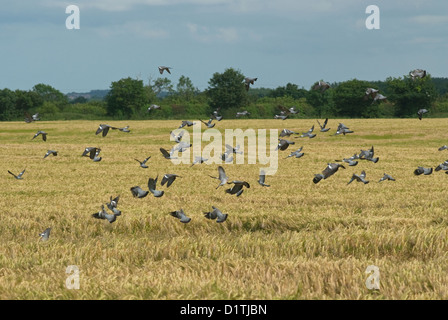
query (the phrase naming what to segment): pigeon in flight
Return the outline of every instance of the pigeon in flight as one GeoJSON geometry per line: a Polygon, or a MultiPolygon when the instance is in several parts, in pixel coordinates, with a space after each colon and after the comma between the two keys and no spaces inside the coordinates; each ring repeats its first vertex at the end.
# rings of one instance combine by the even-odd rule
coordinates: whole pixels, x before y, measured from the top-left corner
{"type": "Polygon", "coordinates": [[[446,145],[444,145],[438,149],[438,151],[442,151],[448,149],[448,146],[446,145]]]}
{"type": "Polygon", "coordinates": [[[415,80],[415,78],[424,78],[426,75],[426,70],[421,69],[417,69],[412,71],[408,74],[410,75],[412,80],[415,80]]]}
{"type": "Polygon", "coordinates": [[[266,175],[264,171],[262,170],[261,169],[259,176],[259,180],[257,181],[261,186],[266,187],[270,187],[270,185],[265,184],[266,175]]]}
{"type": "Polygon", "coordinates": [[[53,150],[48,150],[44,156],[43,159],[44,159],[50,155],[57,156],[58,154],[58,152],[53,150]]]}
{"type": "Polygon", "coordinates": [[[209,128],[213,128],[215,125],[216,124],[212,124],[213,119],[210,118],[208,122],[206,122],[200,119],[198,120],[200,121],[206,125],[208,129],[209,128]]]}
{"type": "Polygon", "coordinates": [[[328,163],[326,168],[323,170],[321,174],[315,174],[315,178],[314,176],[313,181],[316,185],[320,180],[325,179],[326,179],[331,176],[338,171],[339,167],[340,168],[346,169],[345,168],[342,164],[334,163],[328,163]]]}
{"type": "Polygon", "coordinates": [[[288,137],[292,134],[297,134],[295,135],[299,134],[295,132],[288,129],[283,129],[280,134],[279,136],[282,137],[288,136],[288,137]]]}
{"type": "Polygon", "coordinates": [[[106,137],[109,131],[109,129],[118,129],[115,127],[113,127],[109,125],[105,124],[100,124],[95,134],[98,135],[100,133],[102,133],[102,136],[105,137],[106,137]]]}
{"type": "Polygon", "coordinates": [[[185,223],[187,223],[191,221],[191,218],[186,216],[185,212],[181,209],[176,211],[170,212],[171,216],[175,217],[176,218],[180,219],[180,222],[185,223]]]}
{"type": "Polygon", "coordinates": [[[160,191],[156,190],[156,185],[158,177],[158,175],[155,179],[153,178],[149,178],[148,183],[148,188],[150,192],[155,196],[153,197],[159,197],[163,196],[164,192],[165,191],[160,191]]]}
{"type": "Polygon", "coordinates": [[[438,165],[435,169],[436,172],[441,170],[446,171],[448,170],[448,160],[445,160],[444,162],[438,165]]]}
{"type": "Polygon", "coordinates": [[[330,130],[330,128],[326,128],[326,126],[328,122],[328,118],[326,118],[322,126],[319,121],[318,119],[317,121],[321,129],[319,130],[322,132],[326,132],[330,130]]]}
{"type": "Polygon", "coordinates": [[[365,92],[364,99],[365,100],[367,100],[370,96],[373,100],[377,94],[379,91],[379,90],[372,88],[367,88],[365,92]]]}
{"type": "Polygon", "coordinates": [[[142,189],[138,186],[133,186],[135,187],[131,187],[130,189],[133,196],[133,197],[142,198],[146,197],[148,195],[149,191],[146,191],[142,189]]]}
{"type": "Polygon", "coordinates": [[[315,137],[317,135],[312,133],[314,129],[314,124],[309,130],[308,132],[302,133],[303,134],[299,137],[306,137],[310,138],[310,139],[315,137]]]}
{"type": "Polygon", "coordinates": [[[48,140],[47,139],[47,133],[43,131],[39,131],[33,136],[32,140],[34,140],[37,136],[42,135],[43,142],[44,141],[48,140]]]}
{"type": "Polygon", "coordinates": [[[163,74],[164,71],[169,72],[167,73],[171,74],[170,69],[172,69],[172,67],[160,66],[158,68],[160,74],[163,74]]]}
{"type": "Polygon", "coordinates": [[[322,81],[318,81],[312,88],[314,90],[320,90],[322,94],[323,93],[328,89],[330,88],[330,85],[324,81],[320,80],[322,81]]]}
{"type": "Polygon", "coordinates": [[[387,97],[379,93],[377,93],[373,99],[372,104],[377,101],[385,101],[385,102],[387,101],[387,97]]]}
{"type": "Polygon", "coordinates": [[[366,176],[366,172],[363,170],[360,175],[354,174],[353,173],[351,180],[346,184],[350,184],[352,181],[356,180],[358,182],[364,182],[362,183],[366,184],[370,182],[367,180],[365,180],[366,176]]]}
{"type": "Polygon", "coordinates": [[[169,186],[174,182],[177,177],[181,177],[175,174],[165,174],[162,179],[161,184],[162,186],[166,184],[164,183],[167,183],[167,187],[171,187],[169,186]]]}
{"type": "Polygon", "coordinates": [[[147,110],[149,112],[152,110],[156,110],[161,108],[159,105],[153,104],[149,106],[147,110]]]}
{"type": "Polygon", "coordinates": [[[345,158],[341,160],[336,160],[334,161],[340,162],[344,162],[348,164],[350,166],[356,166],[358,163],[358,161],[357,161],[352,158],[345,158]]]}
{"type": "Polygon", "coordinates": [[[242,194],[244,190],[243,187],[250,188],[250,184],[244,181],[230,181],[232,182],[228,182],[228,184],[234,184],[232,188],[226,189],[226,193],[232,194],[236,194],[237,198],[238,197],[242,194]]]}
{"type": "Polygon", "coordinates": [[[245,81],[245,85],[246,91],[248,91],[250,87],[250,85],[254,85],[254,82],[259,78],[253,78],[247,77],[243,80],[245,81]]]}
{"type": "Polygon", "coordinates": [[[122,128],[117,128],[119,131],[124,132],[130,133],[128,132],[130,132],[129,127],[131,126],[127,125],[129,126],[126,126],[122,128]]]}
{"type": "Polygon", "coordinates": [[[180,143],[183,136],[185,132],[183,129],[178,135],[175,135],[172,130],[170,133],[170,135],[175,139],[173,140],[177,143],[180,143]]]}
{"type": "Polygon", "coordinates": [[[218,186],[215,188],[217,189],[221,186],[222,186],[229,182],[227,182],[229,178],[227,176],[223,167],[221,166],[219,166],[218,169],[218,177],[214,177],[210,175],[208,175],[212,178],[220,180],[220,182],[218,186]]]}
{"type": "Polygon", "coordinates": [[[204,216],[205,218],[213,220],[216,219],[217,223],[221,223],[225,221],[227,219],[228,215],[229,214],[223,214],[219,209],[214,206],[212,206],[213,210],[210,212],[204,212],[204,216]]]}
{"type": "Polygon", "coordinates": [[[222,161],[223,161],[227,163],[229,163],[233,162],[233,156],[225,152],[226,153],[221,154],[221,157],[222,161]]]}
{"type": "Polygon", "coordinates": [[[209,160],[209,159],[204,158],[201,156],[196,156],[194,161],[191,166],[191,167],[198,163],[200,164],[205,162],[209,160]]]}
{"type": "Polygon", "coordinates": [[[160,150],[162,154],[166,159],[170,160],[175,159],[177,159],[177,157],[172,157],[172,153],[169,153],[166,149],[162,148],[160,148],[160,150]]]}
{"type": "Polygon", "coordinates": [[[178,128],[179,129],[184,127],[187,126],[189,127],[194,125],[195,123],[196,122],[187,121],[189,120],[184,120],[178,128]]]}
{"type": "MultiPolygon", "coordinates": [[[[114,198],[113,199],[111,195],[110,198],[110,202],[106,204],[108,208],[114,212],[114,213],[118,213],[118,211],[114,211],[114,208],[117,208],[119,199],[120,197],[120,195],[118,196],[114,198]]],[[[122,213],[120,212],[119,212],[120,214],[122,213]]]]}
{"type": "Polygon", "coordinates": [[[289,146],[290,145],[295,144],[295,142],[293,141],[291,141],[283,139],[279,139],[278,138],[279,142],[276,149],[274,150],[279,150],[279,149],[283,151],[287,149],[289,146]]]}
{"type": "Polygon", "coordinates": [[[283,114],[283,110],[279,115],[274,115],[274,119],[278,119],[285,120],[288,118],[288,115],[283,114]]]}
{"type": "Polygon", "coordinates": [[[395,179],[393,177],[386,173],[384,173],[383,177],[378,181],[381,182],[387,180],[395,181],[395,179]]]}
{"type": "Polygon", "coordinates": [[[51,230],[51,228],[46,228],[43,232],[39,234],[41,240],[43,241],[47,241],[49,238],[51,230]]]}
{"type": "Polygon", "coordinates": [[[286,157],[285,158],[285,159],[290,157],[294,157],[299,158],[303,156],[305,154],[301,152],[303,148],[303,146],[301,147],[295,151],[291,152],[291,154],[286,157]]]}
{"type": "Polygon", "coordinates": [[[243,152],[241,151],[239,151],[240,147],[240,145],[238,145],[235,147],[230,146],[229,144],[225,144],[226,150],[225,152],[229,154],[243,154],[243,152]]]}
{"type": "Polygon", "coordinates": [[[417,175],[422,175],[420,174],[429,175],[433,172],[433,168],[427,168],[419,166],[418,168],[414,170],[414,174],[417,175]]]}
{"type": "Polygon", "coordinates": [[[423,114],[425,114],[429,112],[427,109],[419,109],[417,113],[419,120],[422,120],[423,114]]]}
{"type": "Polygon", "coordinates": [[[221,121],[223,117],[223,116],[219,114],[219,112],[220,108],[219,108],[215,110],[214,110],[212,114],[212,115],[217,121],[221,121]]]}
{"type": "Polygon", "coordinates": [[[374,158],[374,147],[372,146],[370,150],[361,150],[360,154],[359,155],[359,159],[364,160],[373,161],[371,162],[377,163],[379,159],[379,157],[374,158]]]}
{"type": "Polygon", "coordinates": [[[140,167],[144,168],[148,168],[148,165],[147,167],[146,162],[152,157],[150,156],[146,158],[142,161],[141,161],[137,159],[133,159],[136,161],[140,163],[140,167]]]}
{"type": "Polygon", "coordinates": [[[282,111],[281,114],[287,115],[291,114],[295,114],[299,113],[299,110],[296,110],[295,107],[292,107],[288,108],[284,106],[280,105],[278,105],[278,108],[282,111]]]}
{"type": "Polygon", "coordinates": [[[244,110],[245,111],[238,112],[236,113],[236,117],[238,118],[242,116],[250,115],[250,113],[248,111],[244,110]]]}
{"type": "Polygon", "coordinates": [[[116,221],[116,217],[120,215],[121,215],[121,210],[119,214],[112,213],[112,214],[107,213],[103,204],[100,211],[96,213],[92,214],[92,218],[93,217],[97,219],[103,219],[108,220],[109,223],[112,223],[116,221]]]}
{"type": "Polygon", "coordinates": [[[193,144],[182,141],[178,143],[178,145],[174,147],[170,150],[170,154],[172,154],[176,151],[182,152],[181,153],[185,151],[192,146],[192,145],[193,144]]]}
{"type": "Polygon", "coordinates": [[[348,128],[348,127],[341,123],[338,124],[340,125],[338,125],[336,133],[333,135],[337,135],[341,134],[345,135],[349,133],[353,133],[353,131],[348,128]]]}
{"type": "Polygon", "coordinates": [[[89,158],[93,160],[94,159],[98,149],[99,150],[101,149],[94,147],[86,147],[82,155],[81,156],[83,157],[88,155],[89,153],[89,158]]]}
{"type": "Polygon", "coordinates": [[[8,173],[9,173],[15,177],[15,178],[19,180],[24,178],[22,178],[22,177],[26,169],[24,169],[24,170],[17,175],[16,175],[10,171],[8,169],[8,173]]]}
{"type": "Polygon", "coordinates": [[[26,123],[30,123],[34,121],[38,121],[40,120],[39,115],[39,113],[33,114],[32,116],[27,112],[25,112],[25,119],[24,119],[26,123]]]}

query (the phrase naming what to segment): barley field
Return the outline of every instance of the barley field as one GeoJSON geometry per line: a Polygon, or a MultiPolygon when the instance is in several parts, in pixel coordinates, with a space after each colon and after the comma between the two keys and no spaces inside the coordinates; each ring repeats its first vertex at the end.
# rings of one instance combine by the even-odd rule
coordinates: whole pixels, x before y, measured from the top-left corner
{"type": "Polygon", "coordinates": [[[275,299],[448,299],[448,175],[442,170],[427,176],[412,174],[418,166],[434,167],[448,159],[448,150],[438,151],[439,147],[448,143],[447,119],[329,119],[330,132],[321,133],[315,119],[259,120],[238,120],[218,121],[215,127],[224,133],[224,129],[288,129],[303,133],[315,124],[315,139],[289,137],[296,144],[279,153],[277,174],[266,177],[270,187],[262,187],[257,183],[260,164],[222,164],[231,180],[245,180],[251,184],[240,197],[225,193],[226,186],[216,189],[219,181],[209,177],[218,175],[217,164],[175,165],[162,157],[159,147],[169,149],[176,144],[170,140],[170,131],[180,126],[180,121],[111,121],[106,123],[119,127],[130,126],[130,134],[111,129],[106,137],[94,133],[102,121],[2,122],[0,133],[1,159],[0,236],[0,299],[275,299]],[[361,161],[357,166],[341,169],[331,177],[316,184],[312,182],[314,174],[322,172],[328,162],[348,157],[374,146],[379,162],[361,161]],[[120,195],[118,207],[123,214],[113,223],[91,217],[111,198],[120,195]],[[148,178],[158,176],[158,190],[166,191],[163,197],[133,198],[129,188],[138,185],[147,190],[148,178]],[[379,289],[368,289],[366,267],[376,265],[380,272],[379,289]],[[203,215],[213,204],[229,216],[223,224],[207,219],[203,215]],[[74,265],[79,269],[79,289],[67,289],[67,267],[74,265]],[[101,147],[102,162],[94,162],[81,155],[86,147],[101,147]],[[168,213],[182,208],[192,220],[184,225],[168,213]],[[159,185],[165,172],[181,175],[169,188],[159,185]],[[344,136],[333,136],[339,121],[355,132],[344,136]],[[353,173],[359,174],[366,170],[368,184],[353,182],[347,185],[353,173]],[[302,145],[305,155],[298,159],[285,157],[302,145]],[[42,241],[38,235],[48,227],[52,227],[49,241],[42,241]],[[45,142],[39,137],[31,139],[39,129],[49,133],[45,142]],[[150,155],[147,169],[140,168],[135,159],[142,160],[150,155]],[[48,149],[58,150],[58,156],[42,159],[48,149]],[[16,174],[25,169],[23,180],[16,180],[7,170],[16,174]],[[378,182],[385,172],[397,180],[378,182]]]}

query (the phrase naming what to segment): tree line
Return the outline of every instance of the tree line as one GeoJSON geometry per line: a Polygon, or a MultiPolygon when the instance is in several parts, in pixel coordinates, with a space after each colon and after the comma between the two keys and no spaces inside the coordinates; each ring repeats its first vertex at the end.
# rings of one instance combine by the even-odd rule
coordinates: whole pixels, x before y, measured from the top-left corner
{"type": "Polygon", "coordinates": [[[354,79],[341,82],[330,83],[330,88],[326,90],[313,90],[314,85],[307,89],[291,83],[273,89],[265,88],[257,88],[256,83],[248,88],[244,83],[245,77],[239,70],[228,68],[223,73],[215,72],[209,81],[206,89],[201,91],[194,86],[190,78],[181,75],[176,86],[166,77],[161,77],[154,80],[150,79],[146,85],[142,80],[129,77],[112,82],[108,93],[103,99],[94,100],[81,97],[71,100],[57,89],[45,84],[37,84],[29,91],[4,89],[0,90],[0,121],[23,120],[24,114],[39,113],[43,120],[105,119],[164,119],[209,118],[213,110],[217,110],[227,119],[234,119],[237,111],[247,110],[252,118],[272,118],[284,108],[296,107],[300,113],[290,116],[297,118],[323,118],[327,117],[350,118],[415,117],[417,110],[424,108],[430,110],[430,116],[439,117],[448,116],[448,78],[432,78],[429,73],[423,78],[412,79],[409,75],[388,78],[384,81],[369,81],[354,79]],[[365,94],[367,88],[377,89],[386,99],[375,101],[365,94]],[[160,108],[148,108],[157,104],[160,108]]]}

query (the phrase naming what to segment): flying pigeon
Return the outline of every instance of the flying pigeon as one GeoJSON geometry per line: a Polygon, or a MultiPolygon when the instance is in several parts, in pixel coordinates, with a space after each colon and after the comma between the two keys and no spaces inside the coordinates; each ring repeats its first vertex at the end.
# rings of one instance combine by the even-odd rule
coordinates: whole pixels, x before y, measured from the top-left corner
{"type": "Polygon", "coordinates": [[[336,160],[334,161],[341,162],[345,162],[350,166],[356,166],[358,163],[359,162],[351,158],[345,158],[341,160],[336,160]]]}
{"type": "Polygon", "coordinates": [[[170,69],[172,69],[172,67],[160,66],[158,67],[160,74],[163,74],[164,71],[166,71],[170,74],[171,74],[170,69]]]}
{"type": "Polygon", "coordinates": [[[314,90],[320,90],[322,94],[323,93],[328,89],[330,88],[330,85],[324,81],[319,81],[311,88],[314,90]]]}
{"type": "Polygon", "coordinates": [[[228,184],[234,184],[232,188],[226,189],[226,193],[232,194],[236,194],[237,198],[238,197],[242,194],[244,190],[243,187],[250,188],[250,184],[244,181],[230,181],[232,182],[228,182],[228,184]]]}
{"type": "Polygon", "coordinates": [[[148,168],[148,165],[147,167],[146,162],[152,157],[150,156],[146,158],[142,161],[141,161],[137,159],[133,159],[136,161],[140,163],[140,167],[144,168],[148,168]]]}
{"type": "Polygon", "coordinates": [[[219,166],[218,169],[218,177],[214,177],[210,175],[208,175],[212,178],[220,180],[220,182],[218,186],[215,188],[217,189],[221,186],[225,185],[227,182],[229,178],[227,176],[223,167],[221,166],[219,166]]]}
{"type": "Polygon", "coordinates": [[[433,172],[433,168],[427,168],[419,166],[418,168],[414,170],[414,174],[417,175],[422,175],[420,174],[429,175],[433,172]]]}
{"type": "Polygon", "coordinates": [[[448,160],[445,160],[444,162],[438,165],[435,169],[436,172],[442,170],[447,171],[448,169],[448,160]]]}
{"type": "Polygon", "coordinates": [[[93,147],[86,147],[82,155],[81,156],[83,157],[88,155],[89,153],[89,158],[93,160],[95,158],[95,154],[96,156],[98,150],[100,150],[99,148],[93,147]]]}
{"type": "Polygon", "coordinates": [[[172,157],[172,153],[170,153],[166,150],[164,148],[160,148],[160,150],[162,154],[165,158],[170,160],[175,159],[177,159],[177,157],[172,157]]]}
{"type": "Polygon", "coordinates": [[[149,112],[152,110],[160,109],[161,107],[158,105],[153,104],[149,106],[147,110],[149,112]]]}
{"type": "Polygon", "coordinates": [[[281,114],[279,115],[274,115],[274,119],[278,119],[285,120],[288,118],[288,115],[281,114]]]}
{"type": "Polygon", "coordinates": [[[113,199],[111,195],[110,198],[110,202],[106,204],[109,209],[112,210],[114,209],[112,208],[117,208],[118,204],[118,203],[120,196],[118,196],[114,198],[113,199]]]}
{"type": "Polygon", "coordinates": [[[290,146],[288,145],[296,144],[294,143],[296,142],[283,139],[279,139],[278,138],[279,142],[276,149],[274,150],[278,150],[279,149],[283,151],[287,149],[290,146]]]}
{"type": "Polygon", "coordinates": [[[212,124],[213,119],[209,119],[209,120],[208,122],[202,121],[204,120],[198,119],[208,127],[206,128],[212,128],[216,125],[214,124],[212,124]]]}
{"type": "Polygon", "coordinates": [[[408,74],[411,76],[412,80],[415,80],[415,78],[424,78],[426,75],[426,70],[421,69],[417,69],[412,71],[408,74]]]}
{"type": "Polygon", "coordinates": [[[100,211],[96,213],[92,214],[92,218],[93,217],[97,219],[105,219],[109,221],[109,223],[112,223],[116,221],[116,217],[120,215],[121,215],[121,210],[119,214],[115,214],[115,213],[111,214],[107,213],[103,204],[100,211]]]}
{"type": "Polygon", "coordinates": [[[353,133],[353,131],[349,130],[349,128],[343,124],[342,123],[338,123],[340,124],[338,125],[336,133],[333,135],[337,135],[341,134],[345,135],[349,133],[353,133]]]}
{"type": "Polygon", "coordinates": [[[180,143],[185,131],[182,130],[178,135],[175,135],[172,130],[170,133],[170,134],[174,139],[174,140],[176,143],[180,143]]]}
{"type": "Polygon", "coordinates": [[[8,169],[8,173],[9,173],[15,177],[15,178],[19,180],[24,178],[22,178],[22,177],[26,169],[24,169],[24,170],[17,175],[16,175],[10,171],[8,169]]]}
{"type": "Polygon", "coordinates": [[[352,181],[356,180],[358,182],[364,182],[362,183],[366,184],[370,182],[367,180],[365,180],[366,176],[366,172],[363,170],[360,175],[354,174],[353,173],[351,180],[346,184],[350,184],[352,181]]]}
{"type": "Polygon", "coordinates": [[[177,177],[181,177],[175,174],[165,174],[162,179],[161,183],[162,187],[165,183],[167,183],[167,187],[171,187],[169,186],[174,182],[177,177]]]}
{"type": "Polygon", "coordinates": [[[262,186],[266,187],[270,187],[270,185],[265,184],[265,182],[266,176],[264,171],[262,170],[261,169],[259,176],[259,180],[257,182],[262,186]]]}
{"type": "Polygon", "coordinates": [[[189,120],[184,120],[178,128],[179,129],[184,127],[187,126],[189,127],[194,125],[195,123],[196,122],[187,121],[189,120]]]}
{"type": "Polygon", "coordinates": [[[330,128],[326,128],[326,126],[328,122],[328,118],[326,118],[322,126],[319,121],[318,119],[317,121],[321,129],[319,130],[322,132],[326,132],[330,130],[330,128]]]}
{"type": "Polygon", "coordinates": [[[53,150],[48,150],[44,156],[43,159],[44,157],[44,159],[50,155],[57,156],[58,154],[58,152],[53,150]]]}
{"type": "Polygon", "coordinates": [[[359,159],[364,160],[373,161],[371,162],[377,163],[379,159],[379,157],[374,158],[374,147],[372,146],[370,150],[361,150],[360,154],[359,155],[359,159]]]}
{"type": "Polygon", "coordinates": [[[229,214],[223,214],[219,209],[212,205],[213,211],[209,212],[204,212],[204,216],[205,218],[213,220],[216,219],[217,223],[221,223],[225,221],[227,219],[228,215],[229,214]]]}
{"type": "Polygon", "coordinates": [[[139,186],[135,186],[130,188],[131,191],[133,196],[139,198],[143,198],[147,196],[149,192],[142,189],[139,186]]]}
{"type": "Polygon", "coordinates": [[[51,230],[51,228],[46,228],[48,229],[44,229],[46,230],[38,235],[42,238],[39,238],[43,241],[47,241],[49,238],[51,230]]]}
{"type": "Polygon", "coordinates": [[[248,111],[244,110],[245,111],[238,112],[236,113],[236,117],[238,118],[242,116],[250,115],[250,113],[248,111]]]}
{"type": "Polygon", "coordinates": [[[238,145],[235,147],[230,146],[229,144],[225,144],[226,150],[225,152],[229,154],[233,154],[231,153],[238,154],[243,154],[243,152],[238,150],[240,149],[240,145],[238,145]]]}
{"type": "Polygon", "coordinates": [[[117,128],[118,130],[122,132],[126,132],[129,133],[130,132],[129,128],[129,124],[128,126],[121,128],[117,128]]]}
{"type": "Polygon", "coordinates": [[[249,89],[251,84],[254,85],[254,82],[259,78],[251,78],[247,77],[244,79],[245,83],[245,87],[248,92],[249,89]]]}
{"type": "Polygon", "coordinates": [[[33,136],[32,140],[36,138],[37,136],[42,135],[43,142],[44,141],[48,140],[47,139],[47,133],[43,131],[39,131],[33,136]]]}
{"type": "Polygon", "coordinates": [[[223,116],[219,114],[219,112],[220,108],[219,108],[215,110],[214,110],[212,114],[212,115],[217,121],[221,121],[223,117],[223,116]]]}
{"type": "Polygon", "coordinates": [[[100,124],[95,134],[97,135],[101,132],[103,137],[107,136],[109,129],[118,129],[115,127],[113,127],[109,125],[105,124],[100,124]]]}
{"type": "Polygon", "coordinates": [[[191,221],[191,218],[186,216],[183,210],[184,209],[179,209],[181,210],[174,211],[169,213],[174,217],[180,219],[180,222],[185,223],[187,223],[191,221]]]}
{"type": "Polygon", "coordinates": [[[395,179],[391,176],[388,174],[384,173],[383,177],[378,181],[381,182],[387,180],[395,181],[395,179]]]}
{"type": "Polygon", "coordinates": [[[438,149],[438,151],[442,151],[448,149],[448,146],[446,145],[444,145],[438,149]]]}
{"type": "Polygon", "coordinates": [[[293,157],[299,158],[303,156],[305,154],[301,152],[303,148],[303,146],[301,147],[297,150],[292,152],[286,157],[285,158],[285,159],[291,157],[295,156],[293,157]]]}
{"type": "Polygon", "coordinates": [[[229,163],[233,162],[233,156],[232,156],[226,152],[222,153],[224,154],[221,154],[221,158],[224,162],[229,163]]]}
{"type": "Polygon", "coordinates": [[[306,137],[310,138],[310,139],[315,137],[317,135],[312,133],[314,129],[314,124],[309,130],[308,132],[302,133],[303,134],[299,137],[306,137]]]}
{"type": "Polygon", "coordinates": [[[367,88],[365,92],[364,99],[365,100],[369,97],[370,97],[374,99],[377,94],[379,91],[379,90],[372,88],[367,88]]]}
{"type": "Polygon", "coordinates": [[[372,104],[377,101],[387,101],[387,97],[381,94],[377,93],[373,99],[372,104]]]}
{"type": "Polygon", "coordinates": [[[427,109],[419,109],[417,113],[419,120],[422,120],[423,114],[425,114],[429,112],[427,109]]]}
{"type": "Polygon", "coordinates": [[[155,179],[153,178],[149,178],[148,183],[148,188],[151,193],[156,197],[160,197],[163,196],[164,192],[165,191],[160,191],[156,190],[156,185],[158,177],[158,175],[155,179]]]}
{"type": "Polygon", "coordinates": [[[295,132],[288,129],[283,129],[280,134],[279,136],[282,137],[288,136],[288,137],[292,134],[297,134],[295,135],[299,134],[295,132]]]}
{"type": "Polygon", "coordinates": [[[313,181],[316,185],[320,180],[325,179],[326,179],[331,176],[338,171],[339,167],[340,168],[346,169],[345,168],[343,165],[336,163],[328,163],[326,168],[322,171],[322,174],[315,174],[315,178],[314,176],[313,181]]]}
{"type": "Polygon", "coordinates": [[[278,107],[281,111],[282,110],[281,114],[286,115],[291,114],[295,114],[299,113],[299,110],[296,110],[295,107],[292,107],[288,108],[284,106],[280,105],[278,105],[278,107]]]}
{"type": "Polygon", "coordinates": [[[209,160],[209,159],[204,158],[201,156],[196,156],[194,161],[191,166],[196,165],[194,164],[198,163],[200,164],[205,162],[209,160]]]}

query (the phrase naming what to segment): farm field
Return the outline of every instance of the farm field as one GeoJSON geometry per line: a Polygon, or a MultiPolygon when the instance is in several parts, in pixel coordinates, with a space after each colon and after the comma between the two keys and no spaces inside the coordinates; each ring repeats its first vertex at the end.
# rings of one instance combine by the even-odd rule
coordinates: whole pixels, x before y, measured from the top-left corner
{"type": "Polygon", "coordinates": [[[2,122],[0,133],[0,184],[2,188],[0,200],[0,299],[340,299],[448,299],[448,176],[443,170],[427,175],[416,176],[412,173],[419,166],[434,168],[448,158],[448,150],[438,151],[439,147],[448,143],[448,119],[415,119],[329,119],[329,132],[321,133],[315,119],[259,120],[223,120],[214,127],[224,133],[224,129],[289,129],[302,134],[315,124],[314,139],[288,137],[296,143],[279,154],[277,174],[266,177],[267,188],[257,184],[260,164],[222,164],[231,180],[244,180],[251,184],[240,197],[225,193],[226,186],[215,189],[219,182],[209,177],[218,175],[217,164],[175,165],[162,157],[159,147],[169,150],[176,143],[170,140],[170,131],[178,127],[181,121],[111,121],[106,123],[119,127],[130,126],[130,134],[111,129],[107,136],[94,135],[101,121],[72,121],[2,122]],[[374,146],[378,163],[362,160],[357,166],[341,169],[328,179],[313,184],[314,174],[321,173],[328,162],[349,157],[374,146]],[[123,212],[114,223],[92,217],[109,198],[119,196],[118,208],[123,212]],[[148,178],[158,176],[157,188],[166,192],[160,199],[150,195],[141,199],[132,196],[129,188],[138,185],[147,190],[148,178]],[[376,265],[380,273],[380,290],[369,290],[366,286],[366,267],[376,265]],[[72,264],[79,268],[79,289],[68,289],[66,268],[72,264]],[[221,224],[202,215],[213,206],[228,214],[227,220],[221,224]],[[94,162],[81,155],[86,147],[101,147],[102,162],[94,162]],[[182,208],[192,220],[183,225],[168,213],[182,208]],[[159,185],[165,172],[181,175],[169,188],[159,185]],[[353,173],[360,174],[364,169],[369,184],[354,182],[347,184],[353,173]],[[353,130],[353,134],[333,136],[340,121],[353,130]],[[298,159],[285,157],[302,145],[305,155],[298,159]],[[48,132],[47,141],[31,138],[39,129],[48,132]],[[38,235],[48,227],[52,227],[49,241],[41,241],[38,235]],[[135,160],[149,157],[147,169],[140,168],[135,160]],[[58,150],[58,156],[43,158],[48,149],[58,150]],[[25,169],[23,180],[16,180],[7,170],[16,174],[25,169]],[[385,172],[397,180],[378,182],[385,172]]]}

